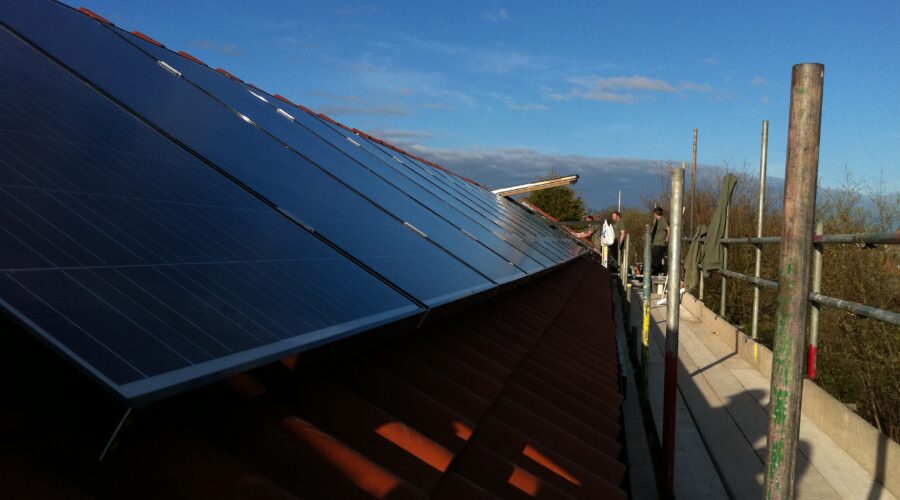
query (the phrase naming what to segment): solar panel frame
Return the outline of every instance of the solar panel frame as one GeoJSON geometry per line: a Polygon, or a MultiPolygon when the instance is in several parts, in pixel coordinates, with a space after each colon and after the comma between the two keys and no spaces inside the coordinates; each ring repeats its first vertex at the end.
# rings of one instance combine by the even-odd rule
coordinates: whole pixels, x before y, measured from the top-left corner
{"type": "MultiPolygon", "coordinates": [[[[511,217],[493,203],[494,200],[485,200],[482,196],[489,196],[474,190],[487,191],[474,186],[452,174],[437,168],[427,165],[414,158],[399,152],[395,152],[409,168],[418,170],[438,184],[443,186],[450,194],[462,202],[479,211],[495,224],[515,234],[524,241],[533,242],[533,246],[541,251],[556,263],[566,262],[569,257],[560,252],[560,249],[549,243],[539,235],[539,229],[535,230],[534,221],[529,218],[511,217]]],[[[375,145],[387,152],[387,148],[382,144],[375,145]]],[[[490,196],[497,197],[491,193],[490,196]]]]}
{"type": "MultiPolygon", "coordinates": [[[[319,251],[327,253],[334,262],[341,262],[343,275],[335,276],[335,280],[356,284],[355,279],[377,284],[378,293],[383,295],[378,311],[364,310],[368,314],[348,319],[330,310],[315,310],[312,304],[308,304],[310,321],[318,321],[319,328],[297,335],[287,321],[305,320],[291,310],[292,301],[304,302],[305,298],[292,293],[294,287],[313,286],[323,297],[341,305],[340,311],[353,309],[354,301],[350,296],[340,296],[340,290],[323,286],[322,276],[310,277],[309,269],[302,275],[292,274],[289,269],[271,267],[277,265],[297,264],[298,258],[290,258],[290,251],[283,248],[280,257],[252,263],[233,271],[229,266],[244,262],[237,248],[225,243],[229,224],[246,224],[240,217],[219,213],[225,208],[199,205],[193,208],[192,214],[201,217],[192,223],[187,221],[188,217],[175,209],[137,203],[114,205],[108,202],[92,205],[85,196],[108,196],[104,193],[58,192],[41,201],[17,186],[4,186],[2,175],[8,174],[13,178],[22,176],[17,172],[0,171],[0,198],[22,206],[47,210],[58,197],[91,217],[70,216],[63,225],[92,233],[85,238],[99,239],[104,229],[116,228],[115,233],[141,245],[148,252],[183,259],[179,263],[165,262],[146,265],[127,262],[128,247],[112,245],[93,252],[85,246],[83,256],[76,248],[70,256],[73,264],[64,267],[28,268],[0,265],[0,294],[0,306],[43,341],[72,360],[78,365],[120,396],[133,403],[142,403],[233,373],[312,347],[385,324],[424,313],[427,307],[434,307],[490,289],[497,283],[503,283],[521,278],[525,272],[518,272],[505,276],[491,275],[472,263],[473,257],[463,258],[440,244],[435,244],[437,248],[481,278],[476,280],[460,275],[458,268],[444,273],[446,280],[438,280],[443,285],[455,279],[453,285],[443,287],[451,292],[435,295],[412,290],[393,274],[381,272],[364,260],[369,256],[354,254],[322,231],[324,226],[315,227],[304,213],[277,196],[271,196],[273,178],[258,184],[262,177],[241,175],[223,166],[222,156],[210,158],[208,145],[204,146],[202,138],[193,140],[173,131],[174,121],[158,120],[151,107],[132,91],[122,90],[123,78],[141,78],[128,72],[128,67],[117,68],[122,74],[114,74],[104,80],[95,70],[104,65],[112,67],[111,61],[106,61],[104,50],[110,49],[107,40],[68,36],[74,34],[53,23],[49,11],[36,8],[31,12],[28,7],[39,5],[29,0],[24,0],[16,10],[0,14],[0,38],[9,32],[35,49],[38,59],[52,61],[69,77],[77,78],[80,85],[86,85],[102,99],[107,99],[118,112],[139,123],[148,133],[165,141],[169,148],[190,159],[194,166],[202,169],[241,194],[241,199],[267,214],[268,222],[255,226],[257,232],[274,231],[291,231],[319,245],[319,251]],[[146,353],[146,358],[141,358],[142,351],[135,345],[129,345],[126,339],[109,337],[100,325],[112,316],[90,316],[98,308],[114,312],[152,337],[159,324],[177,323],[176,316],[189,323],[191,314],[218,314],[225,318],[217,331],[224,352],[208,345],[204,347],[195,339],[179,338],[183,345],[172,351],[189,364],[182,366],[157,354],[146,353]],[[82,325],[119,343],[115,349],[140,376],[130,377],[99,369],[79,352],[40,323],[47,318],[25,312],[22,305],[56,311],[58,320],[66,320],[78,326],[70,317],[79,316],[82,325]],[[136,209],[142,209],[148,221],[167,220],[172,224],[155,226],[149,221],[146,229],[158,236],[165,233],[175,237],[168,246],[152,239],[141,239],[138,233],[117,227],[113,221],[133,217],[136,209]],[[165,297],[167,289],[179,288],[181,303],[141,300],[145,297],[165,297]],[[182,257],[195,250],[197,256],[209,256],[212,251],[220,259],[200,262],[182,257]],[[191,242],[188,232],[216,244],[200,248],[191,242]],[[82,294],[81,303],[73,305],[62,298],[82,294]],[[266,276],[277,276],[283,280],[278,283],[255,281],[266,276]],[[170,318],[162,319],[160,306],[175,313],[170,318]],[[76,61],[76,53],[91,56],[92,62],[76,61]],[[13,289],[20,294],[30,294],[35,300],[22,302],[13,289]],[[72,39],[87,46],[73,48],[69,46],[72,39]],[[153,363],[156,371],[140,366],[143,362],[153,363]],[[93,253],[100,264],[92,264],[87,259],[93,253]],[[39,28],[28,26],[29,21],[39,23],[39,28]],[[228,270],[216,275],[209,270],[228,270]],[[233,254],[237,260],[232,262],[226,258],[233,254]]],[[[484,190],[471,186],[457,177],[424,164],[410,156],[392,153],[385,147],[358,136],[358,141],[345,134],[343,130],[317,117],[311,121],[304,116],[309,132],[375,175],[388,186],[407,196],[425,210],[420,212],[445,229],[451,228],[476,242],[479,251],[502,259],[511,254],[521,265],[519,271],[535,272],[561,264],[577,255],[567,254],[565,245],[530,214],[504,205],[505,200],[487,199],[484,190]],[[443,212],[430,209],[428,203],[436,200],[454,210],[452,218],[443,212]],[[485,238],[478,239],[464,229],[464,223],[469,229],[484,230],[480,235],[498,238],[487,243],[485,238]],[[359,148],[360,154],[340,141],[336,141],[337,137],[349,138],[359,148]],[[336,136],[328,138],[322,137],[326,130],[334,131],[336,136]],[[309,124],[319,126],[317,133],[309,124]],[[525,245],[527,249],[521,249],[516,245],[525,245]]],[[[265,128],[237,108],[242,106],[216,95],[209,88],[191,83],[207,97],[247,124],[266,135],[327,175],[356,196],[400,222],[402,227],[430,242],[435,242],[395,212],[385,208],[356,185],[344,181],[340,176],[319,164],[327,160],[313,161],[300,151],[305,148],[282,140],[283,136],[265,128]]],[[[101,28],[133,46],[134,42],[127,42],[123,33],[95,20],[88,21],[68,7],[54,2],[52,8],[63,8],[83,27],[101,28]]],[[[245,235],[241,239],[246,252],[272,250],[266,244],[267,239],[245,235]]],[[[28,261],[26,240],[19,239],[4,247],[3,252],[28,261]]],[[[103,179],[87,179],[95,189],[104,186],[103,179]]],[[[172,72],[173,65],[162,65],[161,71],[172,72]]],[[[52,218],[58,221],[64,212],[57,210],[52,218]]],[[[185,186],[175,185],[168,188],[184,191],[185,186]]],[[[0,226],[0,230],[10,234],[9,227],[0,226]]],[[[421,266],[426,272],[435,266],[421,266]]],[[[387,205],[392,199],[380,198],[387,205]]],[[[509,266],[516,267],[516,262],[508,261],[509,266]]],[[[233,82],[246,90],[245,84],[233,82]]],[[[180,104],[190,104],[173,97],[180,104]]],[[[85,106],[85,112],[92,112],[89,106],[85,106]]],[[[2,209],[11,214],[8,205],[2,209]]],[[[269,153],[276,150],[267,145],[269,153]]],[[[280,109],[272,105],[272,112],[280,109]]],[[[407,260],[409,256],[395,256],[407,260]]],[[[422,280],[419,272],[415,279],[422,280]]],[[[353,165],[352,161],[341,166],[353,165]]],[[[172,75],[179,79],[183,75],[172,75]]]]}
{"type": "MultiPolygon", "coordinates": [[[[528,266],[529,272],[545,267],[535,260],[540,258],[531,247],[523,244],[519,248],[508,241],[509,234],[494,233],[481,214],[476,214],[466,206],[460,206],[455,198],[451,200],[444,193],[418,178],[417,174],[411,174],[408,168],[401,167],[402,162],[374,145],[366,138],[347,132],[343,129],[318,117],[313,116],[297,108],[296,119],[318,135],[324,136],[323,128],[342,141],[348,139],[353,140],[355,144],[378,161],[375,165],[388,168],[379,170],[385,176],[393,174],[394,182],[407,186],[402,189],[416,192],[416,198],[428,206],[441,205],[451,209],[450,213],[444,211],[440,212],[464,231],[474,232],[480,241],[521,267],[520,256],[526,256],[533,262],[533,266],[528,266]],[[513,253],[496,246],[499,241],[506,245],[513,253]],[[490,241],[494,237],[498,241],[490,241]],[[414,186],[413,190],[408,186],[414,186]],[[460,216],[454,216],[457,212],[460,216]]],[[[280,99],[259,89],[253,90],[272,99],[280,99]]],[[[336,141],[325,138],[331,143],[336,141]]]]}
{"type": "MultiPolygon", "coordinates": [[[[557,261],[549,256],[547,250],[529,243],[530,235],[523,235],[519,227],[506,223],[503,219],[490,215],[488,209],[458,192],[455,188],[428,172],[432,167],[424,167],[414,162],[407,157],[398,153],[405,161],[392,153],[389,149],[380,144],[375,143],[364,137],[357,136],[360,143],[392,159],[403,167],[397,171],[407,176],[436,195],[446,199],[458,210],[466,210],[468,216],[520,251],[529,255],[538,260],[546,267],[554,265],[557,261]]],[[[342,129],[336,125],[320,120],[326,125],[340,133],[342,129]]]]}
{"type": "MultiPolygon", "coordinates": [[[[0,92],[6,113],[0,117],[0,160],[0,195],[4,217],[0,219],[0,305],[7,314],[123,399],[138,404],[338,338],[424,312],[419,306],[259,200],[237,186],[43,56],[5,29],[0,27],[2,54],[0,88],[15,87],[15,102],[0,92]],[[327,258],[330,275],[348,286],[331,288],[335,294],[353,292],[331,310],[308,311],[326,316],[308,319],[271,305],[264,315],[249,306],[252,300],[273,298],[251,286],[243,292],[220,281],[226,275],[206,272],[214,266],[235,268],[243,262],[243,282],[270,277],[297,282],[290,268],[298,251],[309,262],[302,279],[312,279],[318,259],[327,258]],[[237,327],[251,325],[246,337],[225,338],[219,330],[205,347],[178,326],[177,304],[192,296],[193,304],[208,309],[207,318],[193,314],[193,321],[201,324],[218,313],[214,306],[228,306],[234,314],[227,320],[237,327]],[[176,236],[174,246],[154,240],[152,221],[164,219],[164,230],[186,229],[200,237],[193,241],[176,236]],[[169,291],[179,289],[179,301],[168,301],[165,293],[149,294],[147,279],[134,280],[138,273],[154,273],[169,291]],[[293,315],[294,324],[330,324],[300,333],[274,324],[278,314],[293,315]],[[232,262],[192,262],[190,252],[198,246],[232,262]],[[197,229],[202,218],[212,231],[214,219],[231,238],[227,243],[197,229]],[[138,334],[172,351],[168,358],[138,341],[138,334]],[[129,206],[141,213],[140,228],[125,226],[129,206]],[[106,349],[116,367],[105,368],[96,356],[106,349]],[[89,349],[70,341],[73,335],[92,340],[89,349]],[[83,175],[77,168],[87,160],[94,175],[83,175]],[[157,303],[135,300],[135,294],[153,295],[157,303]],[[115,325],[130,325],[129,336],[118,334],[115,325]],[[350,307],[366,296],[371,303],[355,310],[350,307]],[[92,124],[101,122],[112,127],[101,134],[92,124]],[[159,180],[182,181],[160,190],[159,180]],[[272,263],[285,264],[267,273],[259,272],[272,263]],[[265,257],[265,261],[247,261],[252,256],[265,257]],[[42,253],[35,248],[35,242],[45,245],[42,253]],[[224,349],[213,351],[216,341],[224,349]],[[144,316],[140,325],[135,315],[144,316]]],[[[323,283],[309,282],[307,286],[319,289],[323,283]]]]}
{"type": "MultiPolygon", "coordinates": [[[[184,78],[212,94],[237,112],[249,117],[256,125],[324,170],[328,171],[402,221],[411,223],[439,246],[499,285],[524,277],[524,271],[516,267],[517,263],[496,251],[482,241],[471,236],[420,199],[426,194],[413,184],[397,185],[409,181],[396,175],[387,165],[361,150],[359,143],[348,141],[344,135],[335,135],[328,140],[309,128],[310,123],[305,114],[289,117],[276,111],[280,108],[269,102],[262,91],[251,89],[244,84],[216,70],[191,62],[171,59],[174,53],[116,28],[111,28],[154,58],[165,62],[181,72],[184,78]]],[[[509,256],[521,262],[521,257],[509,256]]]]}
{"type": "Polygon", "coordinates": [[[531,213],[526,211],[518,203],[508,200],[453,174],[424,164],[416,158],[406,157],[424,169],[431,168],[435,175],[440,176],[456,186],[461,190],[470,194],[473,198],[482,200],[488,207],[493,206],[503,214],[516,220],[522,227],[527,229],[534,237],[543,242],[553,245],[556,250],[565,252],[570,248],[576,248],[571,238],[561,233],[555,232],[550,226],[543,224],[531,213]]]}
{"type": "Polygon", "coordinates": [[[282,212],[315,231],[420,302],[432,308],[492,288],[495,284],[423,236],[421,232],[399,220],[301,156],[288,150],[250,121],[189,82],[168,72],[151,59],[133,57],[140,52],[102,24],[63,5],[47,2],[26,1],[28,7],[3,13],[2,18],[6,24],[46,52],[58,59],[128,108],[237,182],[278,207],[282,212]],[[78,38],[79,44],[68,43],[65,38],[78,38]]]}

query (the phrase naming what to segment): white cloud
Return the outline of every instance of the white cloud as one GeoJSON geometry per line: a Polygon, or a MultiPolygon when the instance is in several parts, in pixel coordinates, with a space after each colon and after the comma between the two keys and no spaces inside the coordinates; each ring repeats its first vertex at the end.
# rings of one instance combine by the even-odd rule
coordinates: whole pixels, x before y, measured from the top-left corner
{"type": "Polygon", "coordinates": [[[416,145],[422,140],[426,140],[435,136],[432,132],[424,130],[411,130],[389,129],[376,129],[366,132],[375,137],[397,146],[408,149],[416,145]]]}
{"type": "Polygon", "coordinates": [[[756,76],[750,81],[750,85],[755,86],[762,86],[768,83],[767,79],[761,76],[756,76]]]}
{"type": "Polygon", "coordinates": [[[190,42],[190,46],[198,49],[213,52],[228,56],[238,56],[241,52],[237,44],[229,42],[223,43],[214,42],[209,40],[202,39],[190,42]]]}
{"type": "MultiPolygon", "coordinates": [[[[536,180],[552,170],[562,175],[577,174],[580,178],[573,187],[592,209],[602,209],[616,204],[618,191],[622,190],[623,206],[644,206],[660,194],[660,187],[667,184],[667,166],[674,162],[666,160],[635,158],[593,157],[539,151],[528,147],[506,147],[494,148],[476,147],[457,149],[437,148],[415,144],[403,147],[462,176],[470,178],[479,183],[494,188],[516,185],[536,180]]],[[[698,179],[717,175],[721,167],[700,163],[697,168],[705,174],[698,179]]],[[[770,177],[770,186],[775,188],[780,181],[770,177]]]]}
{"type": "Polygon", "coordinates": [[[309,92],[310,95],[330,100],[343,102],[356,103],[364,101],[361,96],[353,95],[344,95],[332,93],[332,92],[318,90],[309,92]]]}
{"type": "Polygon", "coordinates": [[[295,36],[282,36],[277,39],[277,41],[283,44],[289,45],[295,48],[304,49],[308,49],[317,47],[317,45],[314,41],[295,36]]]}
{"type": "Polygon", "coordinates": [[[637,205],[650,189],[657,189],[658,183],[648,181],[659,177],[664,161],[630,158],[606,158],[547,153],[524,147],[451,149],[437,148],[417,144],[409,146],[409,150],[431,161],[482,184],[496,188],[520,184],[538,179],[553,170],[561,174],[577,174],[581,177],[574,187],[591,207],[600,208],[611,205],[616,200],[617,192],[621,188],[626,203],[637,205]]]}
{"type": "Polygon", "coordinates": [[[720,64],[720,62],[717,58],[713,57],[709,57],[705,59],[702,61],[706,64],[711,65],[716,65],[720,64]]]}
{"type": "Polygon", "coordinates": [[[706,83],[682,82],[676,86],[665,80],[638,75],[626,76],[602,77],[597,76],[575,77],[571,78],[567,81],[574,86],[568,93],[552,92],[547,92],[547,98],[559,101],[563,100],[580,99],[630,104],[640,101],[642,97],[653,94],[667,94],[689,92],[716,93],[716,89],[706,83]]]}
{"type": "Polygon", "coordinates": [[[549,109],[548,106],[538,103],[518,103],[511,101],[506,103],[507,108],[511,110],[520,111],[544,111],[549,109]]]}
{"type": "Polygon", "coordinates": [[[430,138],[434,137],[433,133],[423,130],[410,130],[388,129],[378,129],[371,132],[371,135],[381,138],[393,138],[395,139],[400,138],[404,139],[419,138],[430,138]]]}
{"type": "Polygon", "coordinates": [[[578,77],[569,79],[569,82],[582,87],[602,91],[636,90],[641,91],[670,92],[675,92],[676,89],[669,83],[663,80],[634,75],[635,76],[598,77],[594,76],[588,77],[578,77]]]}
{"type": "Polygon", "coordinates": [[[361,3],[341,5],[334,9],[335,14],[348,16],[373,14],[379,12],[378,6],[370,2],[361,2],[361,3]]]}
{"type": "Polygon", "coordinates": [[[606,102],[633,103],[637,101],[637,97],[631,94],[621,94],[613,92],[603,91],[576,91],[576,93],[571,95],[579,98],[606,102]]]}
{"type": "Polygon", "coordinates": [[[464,92],[455,88],[442,73],[399,67],[390,61],[370,60],[361,60],[348,63],[348,67],[355,73],[354,83],[358,88],[367,88],[373,95],[384,96],[399,96],[405,98],[414,94],[419,97],[440,102],[449,100],[456,104],[470,105],[474,103],[474,99],[464,92]]]}
{"type": "Polygon", "coordinates": [[[455,107],[446,104],[435,102],[430,102],[426,103],[420,104],[420,108],[424,109],[435,110],[441,110],[452,111],[456,109],[455,107]]]}
{"type": "Polygon", "coordinates": [[[473,69],[480,72],[500,74],[505,74],[518,69],[526,69],[533,70],[541,68],[545,66],[534,59],[532,56],[514,51],[478,50],[472,52],[466,59],[466,64],[473,69]]]}
{"type": "Polygon", "coordinates": [[[544,70],[551,65],[543,58],[513,50],[509,50],[502,47],[478,46],[473,46],[429,40],[413,36],[405,36],[401,45],[390,42],[379,43],[384,46],[389,46],[393,49],[409,49],[426,52],[433,55],[460,59],[461,64],[473,71],[486,73],[503,74],[522,69],[529,70],[544,70]]]}
{"type": "Polygon", "coordinates": [[[500,8],[498,9],[486,12],[483,15],[484,18],[492,22],[500,22],[509,20],[510,18],[509,12],[504,8],[500,8]]]}
{"type": "Polygon", "coordinates": [[[587,157],[578,155],[546,153],[525,147],[485,148],[472,148],[458,149],[434,148],[422,145],[417,145],[412,148],[424,157],[444,166],[458,168],[461,174],[485,173],[493,177],[499,174],[517,180],[535,178],[546,173],[551,169],[555,169],[561,173],[581,173],[588,172],[603,174],[626,172],[643,174],[654,173],[658,170],[658,161],[640,159],[587,157]]]}
{"type": "Polygon", "coordinates": [[[317,111],[325,114],[332,115],[385,115],[404,116],[408,114],[407,108],[400,106],[352,106],[327,105],[319,107],[317,111]]]}
{"type": "Polygon", "coordinates": [[[700,84],[696,83],[686,82],[681,84],[677,87],[681,90],[698,92],[705,93],[712,93],[716,91],[711,85],[704,83],[700,84]]]}
{"type": "Polygon", "coordinates": [[[490,96],[505,104],[506,108],[515,111],[543,111],[549,109],[546,105],[538,103],[521,103],[517,101],[512,97],[507,95],[496,93],[491,93],[490,96]]]}

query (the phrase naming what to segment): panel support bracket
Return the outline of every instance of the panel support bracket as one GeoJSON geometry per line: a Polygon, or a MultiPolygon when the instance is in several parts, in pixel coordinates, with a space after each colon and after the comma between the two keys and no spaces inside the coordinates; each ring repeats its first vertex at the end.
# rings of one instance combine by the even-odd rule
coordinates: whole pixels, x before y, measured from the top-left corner
{"type": "Polygon", "coordinates": [[[109,452],[114,446],[122,429],[124,428],[126,423],[131,416],[134,407],[129,406],[119,421],[110,437],[107,441],[98,459],[98,461],[102,462],[109,452]]]}

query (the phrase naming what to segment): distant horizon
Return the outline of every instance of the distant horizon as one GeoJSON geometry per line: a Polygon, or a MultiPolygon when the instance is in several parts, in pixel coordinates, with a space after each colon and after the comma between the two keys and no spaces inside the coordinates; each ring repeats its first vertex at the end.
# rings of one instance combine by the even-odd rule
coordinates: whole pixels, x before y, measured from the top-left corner
{"type": "MultiPolygon", "coordinates": [[[[585,159],[587,164],[567,170],[555,167],[549,167],[543,162],[533,162],[534,169],[518,169],[512,174],[512,169],[503,167],[491,168],[492,162],[482,163],[468,159],[463,155],[455,155],[451,150],[450,154],[429,156],[427,151],[416,150],[416,154],[436,163],[461,176],[466,177],[490,189],[508,187],[534,181],[544,177],[553,169],[559,175],[579,175],[578,182],[569,186],[585,201],[587,207],[598,210],[617,205],[619,189],[622,191],[622,208],[645,208],[644,200],[662,194],[666,165],[676,166],[674,162],[663,162],[655,160],[636,161],[632,159],[585,159]],[[606,163],[613,165],[622,164],[622,170],[609,169],[603,170],[606,163]],[[614,178],[616,182],[608,182],[608,178],[614,178]]],[[[698,164],[698,180],[702,183],[704,174],[720,175],[724,171],[747,175],[752,181],[751,189],[755,191],[758,185],[758,165],[726,169],[720,166],[698,164]]],[[[784,188],[784,178],[773,174],[767,169],[767,196],[780,195],[784,188]]],[[[866,188],[873,188],[878,181],[877,174],[870,179],[852,172],[854,182],[860,184],[863,204],[868,204],[866,188]]],[[[840,191],[844,186],[824,186],[820,185],[820,190],[831,191],[840,191]]],[[[688,163],[685,182],[687,191],[691,181],[691,167],[688,163]]],[[[900,190],[889,191],[884,194],[900,196],[900,190]]]]}

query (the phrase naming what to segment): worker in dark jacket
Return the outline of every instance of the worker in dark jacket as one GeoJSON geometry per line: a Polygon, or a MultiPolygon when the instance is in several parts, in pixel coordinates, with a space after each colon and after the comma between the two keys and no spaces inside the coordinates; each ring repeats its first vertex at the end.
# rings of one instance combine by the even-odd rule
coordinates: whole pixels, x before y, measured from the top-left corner
{"type": "Polygon", "coordinates": [[[600,231],[594,224],[594,218],[591,214],[584,217],[584,222],[589,226],[583,231],[570,233],[577,238],[590,238],[592,247],[598,256],[601,252],[600,235],[600,231]]]}
{"type": "Polygon", "coordinates": [[[667,248],[669,237],[669,223],[663,214],[663,210],[660,206],[653,209],[654,222],[651,231],[651,274],[655,275],[662,274],[665,270],[662,265],[662,261],[667,252],[667,248]]]}

